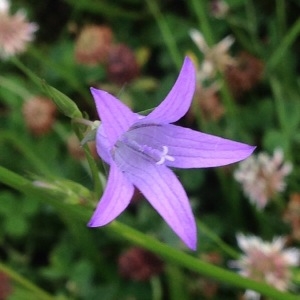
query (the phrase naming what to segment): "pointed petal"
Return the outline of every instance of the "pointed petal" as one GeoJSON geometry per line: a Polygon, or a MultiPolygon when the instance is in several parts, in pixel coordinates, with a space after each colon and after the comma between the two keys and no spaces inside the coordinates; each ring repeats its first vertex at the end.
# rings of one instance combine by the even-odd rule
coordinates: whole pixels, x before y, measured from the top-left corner
{"type": "Polygon", "coordinates": [[[174,161],[167,161],[165,162],[168,166],[180,168],[201,168],[222,166],[236,162],[244,159],[251,155],[255,148],[252,146],[211,135],[174,125],[170,124],[160,126],[152,125],[137,127],[129,131],[130,137],[140,144],[145,144],[151,147],[159,149],[166,145],[168,149],[168,155],[174,158],[174,161]]]}
{"type": "Polygon", "coordinates": [[[184,116],[188,110],[191,104],[195,89],[196,79],[196,73],[195,68],[191,60],[187,57],[186,57],[179,75],[173,87],[167,96],[161,104],[157,107],[147,116],[140,123],[148,122],[165,124],[174,122],[184,116]]]}
{"type": "Polygon", "coordinates": [[[96,227],[105,225],[109,223],[115,219],[119,214],[123,212],[130,202],[133,195],[134,189],[133,185],[128,181],[118,169],[116,165],[112,162],[110,169],[107,185],[103,194],[91,219],[88,224],[89,227],[96,227]]]}
{"type": "Polygon", "coordinates": [[[124,144],[121,148],[116,150],[115,155],[116,162],[122,169],[125,175],[143,194],[151,204],[167,223],[189,248],[195,250],[197,242],[196,224],[192,212],[187,196],[182,186],[173,172],[163,165],[156,165],[150,161],[146,160],[140,153],[136,152],[124,144]]]}
{"type": "Polygon", "coordinates": [[[206,54],[209,50],[209,48],[201,32],[195,29],[191,29],[189,32],[190,36],[199,49],[203,54],[206,54]]]}
{"type": "Polygon", "coordinates": [[[223,39],[216,45],[217,48],[217,52],[220,53],[224,53],[228,52],[230,47],[231,47],[235,40],[234,37],[233,37],[229,35],[230,36],[227,36],[223,39]]]}
{"type": "Polygon", "coordinates": [[[137,114],[135,114],[125,105],[118,99],[108,93],[104,91],[93,88],[90,89],[94,98],[98,114],[102,122],[103,128],[106,135],[111,146],[113,146],[117,140],[134,122],[138,120],[137,114]]]}

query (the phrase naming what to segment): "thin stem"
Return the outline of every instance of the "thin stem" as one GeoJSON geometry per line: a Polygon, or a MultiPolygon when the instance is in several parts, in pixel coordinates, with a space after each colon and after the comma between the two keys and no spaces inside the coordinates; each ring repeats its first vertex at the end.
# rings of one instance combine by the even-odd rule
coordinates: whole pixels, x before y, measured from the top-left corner
{"type": "MultiPolygon", "coordinates": [[[[229,120],[230,123],[234,125],[231,127],[235,129],[235,130],[239,127],[237,123],[238,122],[237,115],[237,109],[233,98],[228,87],[227,83],[224,80],[223,83],[220,89],[220,93],[224,104],[225,105],[227,120],[229,120]]],[[[221,73],[218,77],[222,77],[221,73]]]]}
{"type": "Polygon", "coordinates": [[[300,33],[300,19],[298,19],[290,29],[275,49],[275,51],[271,55],[267,63],[267,67],[269,71],[272,71],[280,62],[290,48],[293,43],[299,35],[300,33]]]}
{"type": "MultiPolygon", "coordinates": [[[[261,283],[241,276],[233,272],[203,261],[198,258],[162,243],[152,237],[142,233],[120,222],[115,221],[101,230],[109,235],[118,239],[124,239],[130,242],[146,249],[154,253],[163,258],[168,262],[222,282],[238,287],[246,289],[250,289],[275,300],[296,300],[300,297],[284,292],[282,292],[264,283],[261,283]]],[[[1,182],[24,193],[32,195],[40,196],[41,201],[46,201],[61,212],[66,213],[75,220],[86,222],[90,215],[90,210],[66,204],[62,199],[68,195],[59,195],[55,196],[44,190],[35,188],[31,183],[23,177],[0,166],[0,182],[1,182]]]]}
{"type": "Polygon", "coordinates": [[[76,77],[71,74],[73,73],[65,69],[65,67],[58,64],[54,61],[53,60],[49,60],[46,55],[36,48],[32,47],[31,46],[28,50],[28,54],[29,54],[36,60],[40,62],[45,66],[47,66],[47,68],[51,68],[54,72],[58,73],[61,77],[62,78],[64,78],[67,83],[85,99],[87,104],[92,105],[92,103],[90,100],[90,95],[87,91],[83,86],[81,81],[79,81],[76,77]]]}
{"type": "Polygon", "coordinates": [[[161,283],[159,277],[155,276],[153,277],[152,277],[150,281],[152,289],[152,300],[161,300],[162,298],[162,288],[161,283]]]}
{"type": "MultiPolygon", "coordinates": [[[[103,191],[103,186],[100,179],[98,166],[97,165],[95,161],[87,144],[85,144],[81,147],[83,147],[91,173],[93,179],[94,185],[94,189],[96,197],[98,198],[102,195],[103,191]]],[[[78,124],[77,124],[72,121],[73,127],[74,130],[76,134],[80,141],[84,138],[80,128],[79,128],[78,124]]]]}
{"type": "Polygon", "coordinates": [[[54,300],[55,298],[46,292],[24,277],[17,273],[15,271],[1,263],[0,264],[0,271],[4,272],[7,275],[13,280],[25,288],[34,293],[35,297],[35,299],[46,300],[54,300]]]}
{"type": "Polygon", "coordinates": [[[185,278],[183,274],[182,269],[177,266],[173,264],[168,264],[165,266],[165,270],[170,300],[186,300],[190,297],[186,296],[188,295],[186,285],[185,278]]]}
{"type": "Polygon", "coordinates": [[[277,22],[278,26],[277,27],[278,31],[277,31],[279,39],[281,39],[284,35],[285,30],[286,32],[286,5],[285,0],[276,0],[276,12],[277,22]]]}
{"type": "Polygon", "coordinates": [[[274,97],[275,107],[277,115],[281,130],[284,136],[286,143],[281,143],[284,145],[288,145],[288,149],[283,149],[285,150],[288,157],[290,157],[290,137],[291,135],[288,124],[289,120],[286,111],[285,105],[283,99],[283,95],[280,88],[280,83],[274,77],[270,77],[270,83],[274,97]]]}
{"type": "Polygon", "coordinates": [[[26,88],[17,83],[13,80],[10,79],[3,76],[0,76],[0,86],[1,86],[6,89],[21,97],[23,99],[27,99],[31,97],[32,95],[26,88]]]}
{"type": "Polygon", "coordinates": [[[222,282],[234,285],[234,286],[246,289],[250,289],[262,294],[275,300],[296,300],[300,297],[291,294],[282,292],[264,283],[261,283],[241,276],[235,273],[203,261],[198,258],[170,247],[158,241],[153,238],[142,233],[119,222],[115,221],[106,227],[106,232],[114,234],[119,238],[123,238],[148,250],[158,255],[167,261],[186,268],[190,270],[222,282]]]}
{"type": "Polygon", "coordinates": [[[214,242],[215,242],[220,249],[225,253],[229,255],[229,256],[233,258],[237,258],[240,256],[238,252],[236,251],[231,247],[225,243],[211,230],[210,230],[208,226],[207,226],[202,222],[198,220],[197,221],[197,225],[202,232],[207,236],[214,242]]]}
{"type": "Polygon", "coordinates": [[[94,122],[86,119],[80,118],[73,118],[72,121],[76,123],[82,124],[86,126],[93,127],[95,125],[94,122]]]}
{"type": "Polygon", "coordinates": [[[174,63],[178,70],[180,70],[182,62],[182,57],[178,49],[176,42],[174,38],[174,34],[171,31],[166,20],[161,13],[157,4],[156,1],[150,0],[146,0],[149,9],[152,14],[153,15],[160,30],[164,41],[167,47],[171,57],[174,63]]]}
{"type": "Polygon", "coordinates": [[[213,32],[210,25],[207,17],[208,13],[208,2],[206,1],[200,0],[202,1],[196,0],[192,0],[192,3],[193,9],[198,19],[198,24],[202,34],[203,34],[208,45],[208,46],[212,46],[215,42],[213,32]]]}

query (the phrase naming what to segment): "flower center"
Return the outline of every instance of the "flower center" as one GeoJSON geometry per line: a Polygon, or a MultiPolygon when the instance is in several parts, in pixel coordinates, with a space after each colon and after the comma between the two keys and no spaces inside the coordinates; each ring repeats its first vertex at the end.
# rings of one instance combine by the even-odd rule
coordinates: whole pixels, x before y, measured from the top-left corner
{"type": "Polygon", "coordinates": [[[150,146],[146,144],[143,144],[139,143],[133,139],[131,139],[125,136],[123,136],[116,144],[116,148],[118,148],[124,146],[128,148],[132,151],[137,152],[143,156],[146,160],[150,160],[156,164],[161,165],[165,163],[165,161],[173,161],[176,159],[175,158],[168,154],[169,149],[166,145],[156,146],[150,146]]]}

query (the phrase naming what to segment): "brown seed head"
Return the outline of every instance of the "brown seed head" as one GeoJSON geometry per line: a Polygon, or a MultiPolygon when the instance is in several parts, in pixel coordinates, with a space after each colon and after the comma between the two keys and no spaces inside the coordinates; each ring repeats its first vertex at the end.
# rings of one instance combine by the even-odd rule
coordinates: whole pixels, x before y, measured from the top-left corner
{"type": "Polygon", "coordinates": [[[137,77],[139,73],[139,67],[134,52],[127,46],[123,44],[119,44],[113,46],[110,50],[108,57],[107,69],[108,79],[112,82],[117,84],[122,85],[131,81],[137,77]]]}
{"type": "Polygon", "coordinates": [[[249,91],[255,87],[258,84],[262,77],[264,66],[263,62],[257,58],[250,54],[245,52],[239,54],[237,61],[237,65],[228,67],[225,72],[225,77],[230,89],[235,97],[240,97],[244,93],[249,91]]]}
{"type": "Polygon", "coordinates": [[[144,281],[148,280],[153,276],[161,273],[163,268],[163,264],[161,260],[153,254],[141,248],[133,247],[122,254],[119,258],[118,262],[120,275],[128,279],[131,279],[137,281],[144,281]]]}
{"type": "Polygon", "coordinates": [[[83,28],[78,37],[75,44],[75,58],[78,63],[89,65],[96,65],[102,63],[106,63],[109,51],[112,45],[113,41],[113,33],[110,27],[104,26],[92,25],[88,25],[83,28]]]}
{"type": "Polygon", "coordinates": [[[43,135],[50,131],[55,120],[56,111],[56,107],[53,102],[49,99],[44,97],[39,96],[35,96],[23,103],[22,111],[26,125],[31,133],[37,136],[43,135]]]}

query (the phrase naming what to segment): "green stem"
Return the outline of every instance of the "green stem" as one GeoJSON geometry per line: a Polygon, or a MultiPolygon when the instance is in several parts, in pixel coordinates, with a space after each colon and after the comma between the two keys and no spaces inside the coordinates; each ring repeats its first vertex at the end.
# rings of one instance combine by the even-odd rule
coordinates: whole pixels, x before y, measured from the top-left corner
{"type": "MultiPolygon", "coordinates": [[[[168,262],[222,282],[244,289],[250,289],[275,300],[296,300],[300,297],[288,293],[282,292],[264,283],[257,282],[253,280],[239,275],[233,272],[203,261],[198,258],[162,243],[152,237],[142,233],[120,222],[115,221],[101,230],[105,231],[109,235],[118,239],[124,239],[130,242],[146,249],[154,253],[163,258],[168,262]]],[[[41,201],[46,201],[62,212],[67,213],[75,219],[85,223],[91,214],[90,210],[79,207],[68,205],[63,201],[63,195],[52,195],[43,189],[36,189],[31,183],[23,177],[0,166],[0,182],[27,194],[40,196],[41,201]]]]}
{"type": "Polygon", "coordinates": [[[198,220],[197,221],[197,225],[202,232],[214,242],[215,242],[218,247],[225,253],[231,257],[236,259],[237,258],[240,256],[238,252],[236,251],[231,247],[222,241],[222,239],[221,239],[202,222],[198,220]]]}
{"type": "Polygon", "coordinates": [[[278,33],[277,31],[279,40],[284,36],[284,32],[286,31],[286,5],[285,0],[276,0],[276,13],[277,21],[278,27],[277,25],[278,33]]]}
{"type": "Polygon", "coordinates": [[[188,296],[185,279],[182,271],[179,267],[173,264],[167,264],[165,267],[165,271],[167,279],[168,289],[170,297],[170,300],[187,300],[188,296]]]}
{"type": "Polygon", "coordinates": [[[156,1],[150,0],[146,0],[149,9],[152,14],[153,15],[160,30],[165,43],[169,51],[171,57],[174,63],[178,70],[180,70],[182,62],[182,57],[178,49],[175,39],[173,38],[174,36],[169,27],[167,22],[160,11],[156,1]]]}
{"type": "MultiPolygon", "coordinates": [[[[90,94],[86,91],[88,90],[83,87],[81,80],[80,82],[76,77],[71,74],[73,73],[68,70],[67,70],[62,66],[58,64],[54,61],[47,58],[44,53],[43,53],[39,50],[35,48],[32,47],[28,49],[28,53],[36,60],[40,62],[49,69],[51,69],[55,72],[59,74],[61,78],[65,79],[65,82],[67,82],[73,90],[79,93],[83,98],[87,100],[91,99],[90,94]]],[[[88,104],[91,105],[91,101],[87,101],[88,104]]]]}
{"type": "Polygon", "coordinates": [[[299,35],[300,33],[300,19],[298,19],[290,29],[288,32],[284,37],[279,44],[275,49],[275,51],[271,55],[267,63],[267,69],[270,71],[274,70],[274,69],[280,62],[290,48],[293,43],[299,35]]]}
{"type": "Polygon", "coordinates": [[[22,98],[23,99],[27,99],[31,97],[32,95],[26,88],[19,84],[15,81],[10,79],[3,76],[0,76],[0,86],[1,86],[6,89],[22,98]]]}
{"type": "Polygon", "coordinates": [[[289,147],[290,141],[290,135],[291,135],[288,124],[289,121],[285,106],[283,99],[284,99],[284,96],[280,88],[280,84],[277,79],[273,78],[275,77],[270,77],[270,83],[272,90],[275,103],[275,107],[277,115],[278,120],[283,134],[286,141],[286,143],[281,144],[288,145],[288,149],[283,149],[285,150],[288,157],[290,157],[290,145],[289,147]]]}
{"type": "MultiPolygon", "coordinates": [[[[86,143],[83,147],[91,173],[93,179],[94,185],[94,191],[97,198],[98,198],[102,195],[103,191],[103,187],[100,179],[98,166],[97,165],[95,161],[87,144],[86,143]]],[[[82,133],[80,129],[80,125],[78,125],[78,123],[72,121],[73,128],[76,134],[80,141],[84,138],[82,133]]]]}
{"type": "Polygon", "coordinates": [[[151,283],[152,291],[153,297],[152,295],[152,300],[161,300],[162,298],[162,289],[161,282],[159,277],[155,276],[156,277],[152,277],[150,283],[151,283]]]}
{"type": "Polygon", "coordinates": [[[206,1],[200,0],[202,1],[197,0],[193,0],[191,1],[192,3],[193,9],[197,17],[200,30],[204,37],[208,45],[209,46],[213,46],[215,42],[214,35],[210,25],[207,17],[208,13],[208,2],[205,0],[206,1]]]}
{"type": "Polygon", "coordinates": [[[0,264],[0,271],[4,272],[7,275],[13,280],[28,290],[34,293],[35,297],[35,299],[44,300],[52,300],[56,299],[45,291],[38,287],[27,279],[20,275],[10,268],[1,263],[0,264]]]}
{"type": "MultiPolygon", "coordinates": [[[[227,120],[233,126],[230,128],[234,128],[234,130],[235,130],[239,129],[238,122],[237,113],[237,109],[233,98],[228,87],[227,83],[223,80],[223,82],[220,91],[221,97],[223,101],[225,107],[227,120]]],[[[219,74],[219,78],[223,77],[221,76],[223,75],[219,74]]]]}
{"type": "Polygon", "coordinates": [[[235,273],[203,261],[186,253],[170,247],[124,224],[115,221],[106,227],[106,232],[113,233],[119,237],[117,238],[123,238],[148,250],[160,256],[169,262],[186,268],[190,270],[224,283],[230,284],[240,288],[249,289],[276,300],[296,300],[300,297],[291,294],[282,292],[264,283],[261,283],[241,276],[235,273]]]}

